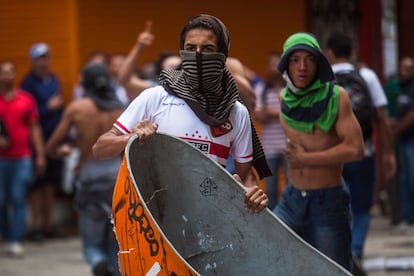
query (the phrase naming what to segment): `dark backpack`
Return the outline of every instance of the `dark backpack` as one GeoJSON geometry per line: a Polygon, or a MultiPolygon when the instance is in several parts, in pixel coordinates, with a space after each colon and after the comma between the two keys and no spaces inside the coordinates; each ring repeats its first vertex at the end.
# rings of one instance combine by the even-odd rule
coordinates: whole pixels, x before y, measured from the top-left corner
{"type": "Polygon", "coordinates": [[[374,106],[372,102],[371,96],[367,86],[364,80],[361,76],[358,69],[353,69],[355,70],[349,71],[339,72],[335,74],[337,84],[343,87],[348,93],[351,103],[353,111],[361,127],[364,140],[372,136],[373,128],[373,124],[376,119],[376,111],[374,106]]]}

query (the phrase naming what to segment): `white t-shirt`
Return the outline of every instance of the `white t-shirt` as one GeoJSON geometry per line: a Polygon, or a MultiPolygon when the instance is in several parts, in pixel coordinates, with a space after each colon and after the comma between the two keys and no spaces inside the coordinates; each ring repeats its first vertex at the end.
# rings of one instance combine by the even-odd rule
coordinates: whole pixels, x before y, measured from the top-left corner
{"type": "Polygon", "coordinates": [[[135,98],[117,120],[113,126],[126,135],[143,119],[148,119],[153,123],[158,123],[158,131],[164,133],[178,137],[192,144],[199,149],[207,154],[214,160],[224,166],[230,153],[234,160],[240,163],[246,163],[251,161],[253,156],[251,127],[250,118],[246,107],[239,102],[236,102],[231,111],[229,118],[229,122],[223,125],[219,128],[213,128],[201,121],[183,99],[168,94],[162,86],[158,86],[144,90],[139,96],[135,98]]]}

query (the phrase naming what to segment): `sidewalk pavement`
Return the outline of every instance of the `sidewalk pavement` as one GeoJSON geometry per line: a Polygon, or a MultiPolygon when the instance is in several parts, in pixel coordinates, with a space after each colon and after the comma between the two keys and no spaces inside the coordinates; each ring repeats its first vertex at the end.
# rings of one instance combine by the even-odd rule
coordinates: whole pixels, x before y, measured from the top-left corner
{"type": "MultiPolygon", "coordinates": [[[[50,276],[54,275],[65,276],[87,276],[92,275],[90,269],[84,260],[82,255],[80,238],[75,235],[69,238],[50,240],[40,244],[29,242],[25,242],[25,257],[22,259],[14,259],[0,255],[0,275],[9,276],[50,276]]],[[[377,216],[373,218],[370,230],[366,244],[364,266],[368,271],[368,276],[405,276],[414,275],[414,230],[412,233],[403,235],[393,233],[393,227],[391,226],[387,217],[377,216]],[[404,264],[412,269],[404,269],[396,270],[398,267],[403,268],[404,264]]]]}
{"type": "Polygon", "coordinates": [[[42,243],[25,242],[24,245],[25,253],[23,258],[19,259],[7,257],[2,254],[0,257],[0,275],[5,276],[25,276],[29,275],[34,276],[53,276],[57,275],[62,276],[87,276],[92,275],[89,267],[83,258],[81,250],[81,240],[77,237],[72,237],[61,239],[49,240],[42,243]]]}
{"type": "Polygon", "coordinates": [[[410,232],[403,234],[397,233],[395,227],[390,224],[390,218],[378,215],[373,217],[365,247],[365,257],[363,265],[369,276],[414,276],[414,228],[410,228],[410,232]]]}

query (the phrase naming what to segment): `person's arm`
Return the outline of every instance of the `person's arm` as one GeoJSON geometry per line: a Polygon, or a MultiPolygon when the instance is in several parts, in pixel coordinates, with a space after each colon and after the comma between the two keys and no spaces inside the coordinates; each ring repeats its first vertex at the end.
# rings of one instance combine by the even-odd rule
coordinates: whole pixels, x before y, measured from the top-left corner
{"type": "Polygon", "coordinates": [[[54,111],[62,109],[64,106],[64,102],[63,97],[59,94],[61,93],[57,93],[50,98],[47,103],[47,106],[50,111],[54,111]]]}
{"type": "Polygon", "coordinates": [[[394,146],[393,137],[387,112],[385,107],[378,107],[380,108],[376,108],[377,119],[376,123],[378,131],[379,131],[381,146],[384,152],[389,153],[394,153],[394,146]]]}
{"type": "Polygon", "coordinates": [[[5,122],[1,119],[0,120],[0,150],[4,150],[8,148],[10,144],[10,141],[7,129],[6,128],[5,122]]]}
{"type": "Polygon", "coordinates": [[[246,191],[244,201],[246,211],[250,213],[256,213],[261,211],[268,206],[268,198],[265,192],[259,187],[258,187],[256,183],[252,181],[248,181],[248,177],[252,175],[251,166],[251,162],[245,163],[240,163],[235,161],[235,167],[236,173],[234,176],[235,179],[240,182],[246,187],[246,191]]]}
{"type": "Polygon", "coordinates": [[[250,185],[252,184],[247,182],[248,177],[251,172],[251,164],[250,162],[246,163],[240,163],[234,160],[235,172],[240,178],[240,179],[244,186],[248,187],[252,186],[250,185]]]}
{"type": "Polygon", "coordinates": [[[100,136],[92,148],[93,156],[97,159],[109,159],[121,154],[124,150],[130,137],[133,135],[131,134],[124,134],[120,132],[117,128],[113,127],[108,131],[100,136]]]}
{"type": "Polygon", "coordinates": [[[142,80],[137,77],[132,75],[133,72],[138,59],[143,50],[147,47],[151,45],[154,38],[154,36],[151,32],[151,22],[147,22],[146,25],[145,30],[141,33],[139,35],[136,42],[133,46],[128,55],[122,64],[119,71],[117,76],[118,80],[123,86],[128,87],[128,91],[135,90],[137,94],[145,89],[149,87],[149,82],[142,80]]]}
{"type": "Polygon", "coordinates": [[[280,109],[275,108],[273,107],[267,106],[256,110],[254,114],[255,114],[255,118],[261,123],[266,124],[276,120],[276,121],[279,120],[280,114],[280,109]]]}
{"type": "Polygon", "coordinates": [[[252,142],[251,123],[248,112],[244,106],[239,109],[239,120],[237,124],[238,126],[237,132],[230,152],[233,158],[235,167],[235,173],[234,177],[244,185],[246,189],[245,199],[244,200],[246,211],[253,213],[259,212],[268,206],[268,199],[266,193],[256,185],[257,183],[248,178],[253,178],[252,173],[251,158],[245,156],[252,156],[253,150],[252,142]]]}
{"type": "Polygon", "coordinates": [[[256,101],[256,97],[254,92],[250,84],[247,79],[243,76],[239,74],[232,74],[233,78],[235,81],[237,85],[239,92],[240,96],[250,113],[254,111],[255,109],[256,101]]]}
{"type": "Polygon", "coordinates": [[[4,135],[1,135],[0,133],[0,150],[4,150],[8,148],[10,144],[9,138],[4,135]]]}
{"type": "Polygon", "coordinates": [[[63,116],[46,145],[46,154],[53,158],[61,158],[70,152],[69,147],[61,147],[61,144],[64,140],[69,132],[73,119],[73,114],[77,112],[72,102],[64,112],[63,116]]]}
{"type": "Polygon", "coordinates": [[[44,145],[43,137],[41,128],[37,120],[29,123],[30,132],[30,136],[32,145],[35,152],[36,159],[35,160],[36,171],[37,175],[43,175],[45,171],[46,167],[46,163],[44,145]]]}
{"type": "Polygon", "coordinates": [[[226,61],[226,67],[230,72],[237,85],[239,90],[239,94],[247,108],[248,108],[249,112],[253,112],[255,108],[256,102],[256,96],[250,83],[245,75],[243,66],[241,62],[237,59],[232,57],[228,57],[226,61]]]}
{"type": "Polygon", "coordinates": [[[151,123],[148,119],[144,119],[135,126],[132,131],[128,134],[124,134],[117,129],[118,128],[113,127],[107,132],[100,136],[92,148],[93,154],[96,159],[105,159],[112,158],[116,156],[121,154],[124,150],[128,142],[132,135],[137,134],[140,141],[143,141],[154,134],[157,131],[158,125],[154,123],[151,123]]]}
{"type": "Polygon", "coordinates": [[[400,120],[396,123],[394,130],[394,135],[396,136],[400,135],[404,132],[410,128],[414,126],[414,109],[412,110],[411,110],[400,120]]]}
{"type": "Polygon", "coordinates": [[[386,173],[384,175],[386,180],[390,179],[396,172],[396,159],[394,150],[394,146],[393,137],[391,129],[391,123],[388,117],[386,109],[387,101],[386,95],[383,89],[382,85],[374,71],[366,68],[361,68],[360,71],[361,75],[364,79],[369,89],[373,105],[376,107],[376,113],[377,119],[375,123],[376,130],[378,133],[377,137],[379,138],[381,158],[381,162],[382,161],[380,170],[382,170],[386,173]]]}
{"type": "Polygon", "coordinates": [[[336,119],[335,128],[336,132],[340,141],[338,144],[323,151],[307,152],[302,146],[291,139],[287,140],[286,148],[284,152],[290,166],[298,167],[321,166],[330,166],[334,164],[339,164],[359,160],[363,158],[363,141],[361,128],[352,111],[351,105],[346,91],[340,87],[340,103],[337,120],[336,119]]]}
{"type": "Polygon", "coordinates": [[[385,179],[388,180],[393,176],[394,176],[397,170],[397,163],[395,154],[394,150],[394,146],[393,135],[391,129],[391,124],[388,116],[385,107],[381,107],[376,109],[377,115],[376,125],[381,146],[382,160],[382,164],[385,174],[385,179]]]}
{"type": "Polygon", "coordinates": [[[141,94],[141,92],[145,90],[146,89],[151,87],[151,82],[147,80],[142,79],[137,76],[133,75],[131,75],[128,82],[124,86],[126,90],[128,97],[130,101],[134,100],[137,96],[141,94]]]}

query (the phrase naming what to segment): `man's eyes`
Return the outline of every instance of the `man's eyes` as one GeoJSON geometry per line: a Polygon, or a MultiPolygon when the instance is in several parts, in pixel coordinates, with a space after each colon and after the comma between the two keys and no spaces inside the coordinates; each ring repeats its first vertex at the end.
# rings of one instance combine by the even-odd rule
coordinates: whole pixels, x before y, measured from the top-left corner
{"type": "Polygon", "coordinates": [[[213,46],[209,46],[211,45],[203,47],[202,48],[202,52],[216,52],[216,48],[213,46]]]}
{"type": "Polygon", "coordinates": [[[311,56],[310,57],[306,57],[302,59],[300,58],[290,58],[289,61],[291,63],[296,64],[302,61],[302,60],[306,63],[316,63],[316,61],[315,57],[311,56]]]}
{"type": "MultiPolygon", "coordinates": [[[[201,52],[216,52],[216,47],[209,45],[204,45],[206,46],[201,46],[201,52]]],[[[188,51],[197,51],[197,46],[193,45],[187,45],[186,47],[185,45],[185,50],[188,51]]]]}
{"type": "Polygon", "coordinates": [[[187,45],[185,48],[186,51],[196,51],[196,47],[192,45],[187,45]]]}

